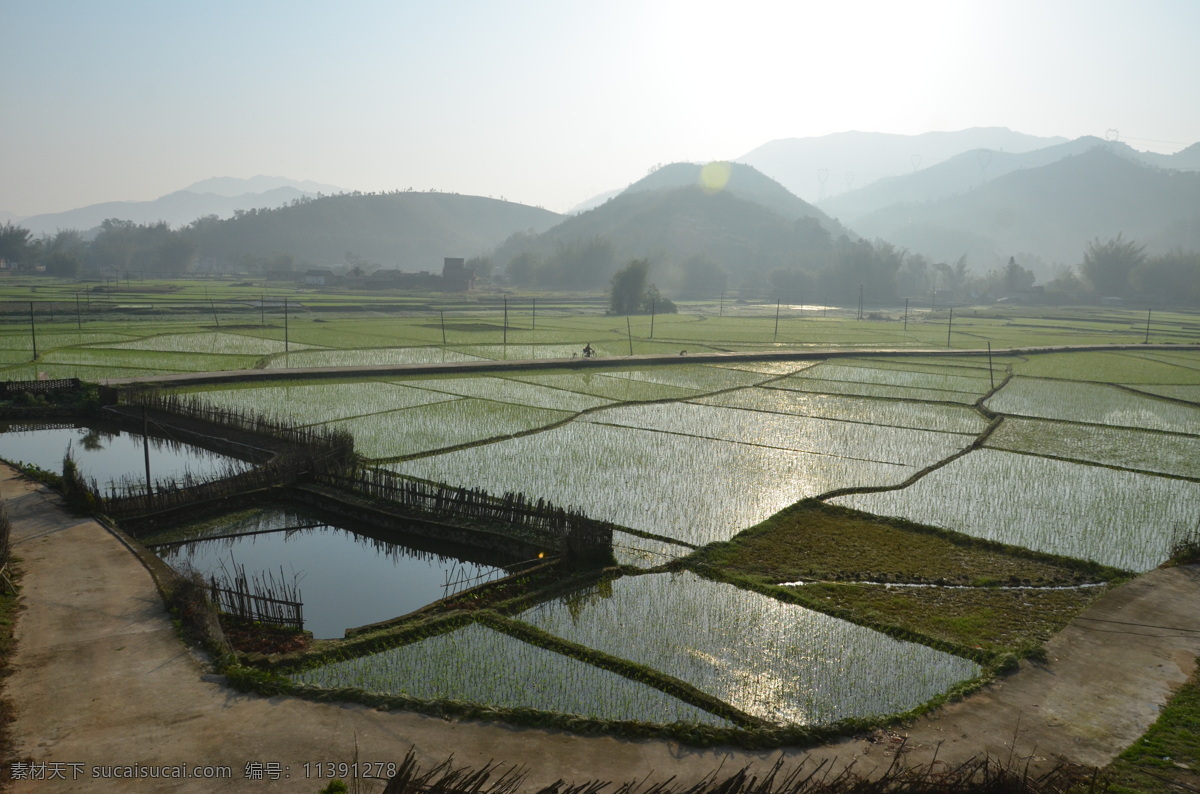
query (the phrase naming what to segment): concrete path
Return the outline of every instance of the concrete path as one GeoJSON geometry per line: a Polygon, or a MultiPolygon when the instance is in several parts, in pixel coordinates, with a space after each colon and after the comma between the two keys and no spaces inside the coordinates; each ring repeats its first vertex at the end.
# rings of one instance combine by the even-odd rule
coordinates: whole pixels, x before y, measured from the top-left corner
{"type": "MultiPolygon", "coordinates": [[[[95,522],[69,515],[56,496],[0,465],[0,493],[14,526],[14,550],[25,571],[13,674],[5,681],[5,695],[15,704],[17,760],[40,764],[41,781],[16,781],[13,791],[209,792],[233,787],[210,779],[150,780],[151,767],[223,767],[242,792],[317,792],[329,781],[328,763],[397,762],[412,745],[427,762],[453,755],[461,762],[480,765],[494,759],[527,765],[531,786],[558,780],[700,778],[722,763],[727,771],[749,763],[767,767],[783,754],[789,764],[826,760],[863,771],[888,765],[894,742],[857,739],[812,749],[749,753],[721,749],[695,750],[664,741],[637,742],[440,719],[278,698],[247,696],[224,687],[179,641],[147,571],[119,538],[95,522]],[[93,778],[117,772],[138,773],[137,780],[93,778]]],[[[1020,672],[908,728],[908,758],[917,762],[936,756],[951,763],[981,752],[1007,759],[1014,741],[1016,757],[1032,756],[1035,770],[1061,759],[1099,766],[1134,740],[1155,718],[1160,707],[1189,675],[1200,652],[1200,569],[1194,567],[1155,571],[1105,596],[1049,644],[1049,663],[1025,666],[1020,672]]]]}

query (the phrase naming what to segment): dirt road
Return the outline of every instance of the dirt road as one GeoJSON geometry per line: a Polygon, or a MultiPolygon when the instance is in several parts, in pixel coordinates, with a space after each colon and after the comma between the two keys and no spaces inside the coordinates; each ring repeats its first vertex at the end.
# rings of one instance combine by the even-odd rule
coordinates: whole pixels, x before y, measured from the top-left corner
{"type": "MultiPolygon", "coordinates": [[[[4,691],[18,712],[14,727],[19,759],[44,766],[19,768],[43,778],[14,782],[14,791],[140,791],[207,792],[232,788],[250,792],[317,792],[338,772],[325,763],[396,762],[413,745],[426,760],[440,760],[453,753],[460,762],[479,764],[495,759],[527,765],[532,785],[558,780],[659,778],[698,779],[723,762],[726,771],[749,763],[767,767],[783,754],[789,764],[825,759],[863,769],[888,765],[888,744],[854,739],[815,749],[749,753],[719,749],[697,750],[662,741],[637,742],[380,712],[365,708],[243,695],[224,686],[179,640],[147,571],[119,538],[95,522],[70,515],[55,496],[0,465],[0,492],[14,526],[14,553],[23,561],[23,610],[16,628],[18,646],[4,691]],[[234,784],[205,779],[151,779],[151,772],[180,772],[183,764],[188,774],[227,774],[234,784]],[[135,779],[93,777],[132,772],[135,779]]],[[[1049,644],[1049,662],[1031,666],[905,729],[913,762],[937,756],[951,763],[983,751],[999,758],[1032,756],[1034,769],[1062,758],[1084,764],[1101,765],[1139,736],[1191,671],[1200,652],[1200,567],[1156,570],[1106,595],[1049,644]]]]}

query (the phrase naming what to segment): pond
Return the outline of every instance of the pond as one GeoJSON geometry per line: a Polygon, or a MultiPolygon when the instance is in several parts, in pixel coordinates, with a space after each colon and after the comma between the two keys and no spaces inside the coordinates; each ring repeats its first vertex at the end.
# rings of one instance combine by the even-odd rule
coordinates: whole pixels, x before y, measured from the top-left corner
{"type": "MultiPolygon", "coordinates": [[[[0,426],[0,459],[31,464],[52,472],[61,473],[64,455],[69,448],[83,477],[94,479],[103,491],[113,482],[130,479],[140,483],[145,480],[145,455],[143,435],[101,424],[81,425],[14,423],[0,426]]],[[[157,481],[177,478],[188,472],[196,476],[216,475],[232,467],[240,469],[248,465],[234,458],[173,440],[151,436],[149,442],[151,477],[157,481]]]]}
{"type": "Polygon", "coordinates": [[[508,569],[516,560],[487,556],[484,552],[446,545],[437,545],[412,536],[402,541],[328,522],[308,513],[274,505],[191,525],[142,539],[176,570],[191,568],[208,577],[226,578],[234,573],[234,566],[243,566],[251,581],[256,575],[297,585],[304,605],[304,627],[320,639],[344,636],[344,630],[404,615],[455,592],[508,575],[508,569]]]}

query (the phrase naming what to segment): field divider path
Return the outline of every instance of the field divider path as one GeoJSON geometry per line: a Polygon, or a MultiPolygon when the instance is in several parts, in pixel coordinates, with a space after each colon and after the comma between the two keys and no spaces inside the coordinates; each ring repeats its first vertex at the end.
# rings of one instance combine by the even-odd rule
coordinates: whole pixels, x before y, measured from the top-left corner
{"type": "MultiPolygon", "coordinates": [[[[235,787],[208,779],[159,780],[91,779],[90,771],[111,765],[204,765],[227,768],[237,790],[251,792],[316,791],[329,781],[305,777],[305,763],[398,762],[412,746],[422,764],[435,764],[453,753],[458,763],[482,766],[490,760],[528,766],[530,789],[559,780],[698,780],[716,768],[768,770],[781,756],[787,769],[825,762],[834,772],[852,763],[858,773],[883,772],[892,760],[887,747],[862,736],[811,748],[755,752],[723,747],[696,750],[671,741],[636,741],[458,721],[283,697],[259,697],[235,691],[181,644],[149,571],[118,535],[95,521],[70,514],[56,495],[0,465],[0,494],[12,522],[14,553],[19,559],[22,608],[15,629],[16,646],[3,695],[14,705],[14,758],[26,761],[82,765],[88,776],[51,781],[13,781],[13,792],[208,792],[235,787]],[[278,763],[285,772],[277,779],[245,780],[245,766],[250,762],[278,763]]],[[[1048,644],[1046,663],[1023,662],[1020,671],[905,727],[907,760],[928,763],[934,756],[950,764],[984,752],[998,760],[1013,755],[1037,773],[1065,760],[1101,766],[1142,734],[1171,695],[1190,676],[1200,651],[1200,565],[1155,570],[1106,594],[1048,644]]],[[[364,790],[379,792],[382,783],[369,780],[364,790]]]]}
{"type": "MultiPolygon", "coordinates": [[[[646,354],[575,359],[545,359],[455,362],[391,365],[369,365],[345,367],[316,367],[274,370],[243,370],[109,379],[101,380],[101,385],[116,387],[137,385],[174,386],[197,385],[237,381],[242,382],[342,378],[388,375],[446,374],[520,370],[620,368],[634,366],[727,363],[731,361],[781,362],[869,356],[900,357],[910,356],[937,357],[988,356],[987,349],[929,348],[863,348],[834,348],[779,352],[731,352],[678,355],[646,354]]],[[[992,349],[991,355],[1020,355],[1038,353],[1135,350],[1199,351],[1200,344],[1114,344],[1110,345],[1069,345],[992,349]]]]}

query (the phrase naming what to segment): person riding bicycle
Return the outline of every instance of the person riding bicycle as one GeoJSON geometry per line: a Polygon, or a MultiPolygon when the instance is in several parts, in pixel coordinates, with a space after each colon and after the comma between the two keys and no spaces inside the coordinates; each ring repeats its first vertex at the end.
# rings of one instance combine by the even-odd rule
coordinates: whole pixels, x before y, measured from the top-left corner
{"type": "Polygon", "coordinates": [[[592,347],[589,342],[583,350],[583,354],[585,358],[590,358],[596,356],[596,351],[592,347]]]}

